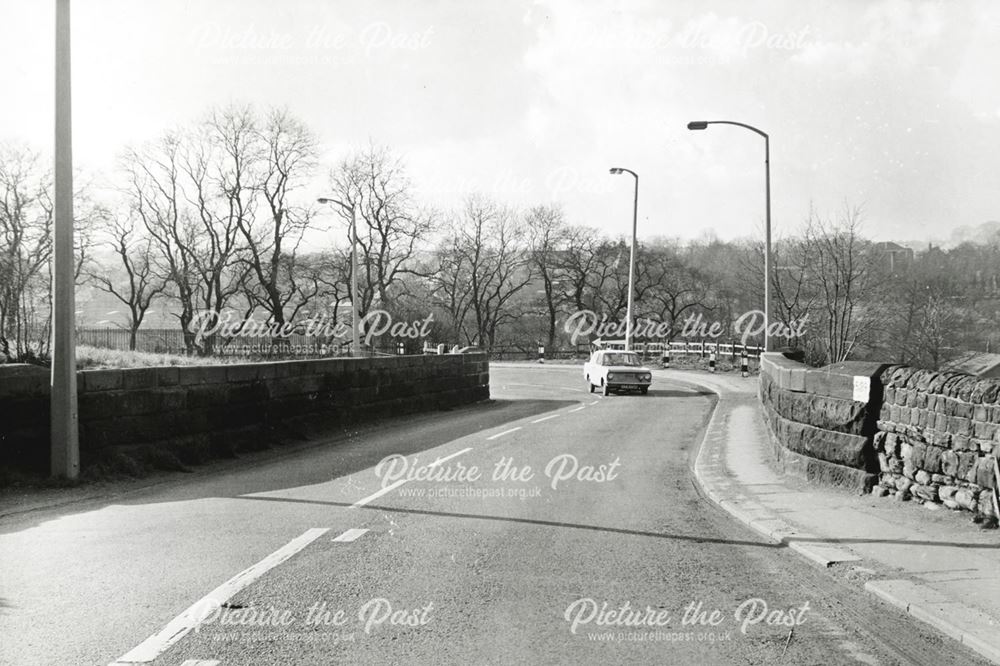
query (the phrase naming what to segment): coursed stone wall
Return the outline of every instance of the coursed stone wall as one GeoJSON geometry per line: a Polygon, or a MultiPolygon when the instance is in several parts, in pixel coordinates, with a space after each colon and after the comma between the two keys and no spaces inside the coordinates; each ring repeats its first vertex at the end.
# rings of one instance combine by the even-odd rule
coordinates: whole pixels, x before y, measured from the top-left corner
{"type": "MultiPolygon", "coordinates": [[[[78,371],[80,451],[82,469],[101,464],[143,467],[176,467],[300,436],[303,431],[371,420],[378,417],[447,408],[489,399],[489,366],[485,354],[452,354],[389,357],[333,359],[207,366],[180,366],[78,371]]],[[[45,474],[49,465],[49,372],[34,366],[0,365],[0,466],[45,474]]]]}
{"type": "Polygon", "coordinates": [[[892,365],[881,374],[885,390],[875,441],[881,471],[878,494],[892,494],[898,499],[940,503],[952,509],[961,509],[992,515],[996,514],[992,494],[995,486],[994,465],[1000,450],[1000,379],[979,380],[966,374],[933,372],[892,365]]]}
{"type": "Polygon", "coordinates": [[[776,353],[766,353],[761,356],[760,399],[772,436],[778,461],[785,470],[814,482],[850,488],[860,492],[870,490],[877,482],[879,468],[873,445],[881,396],[880,372],[886,365],[861,362],[848,362],[815,369],[776,353]],[[856,378],[860,378],[860,393],[856,378]]]}

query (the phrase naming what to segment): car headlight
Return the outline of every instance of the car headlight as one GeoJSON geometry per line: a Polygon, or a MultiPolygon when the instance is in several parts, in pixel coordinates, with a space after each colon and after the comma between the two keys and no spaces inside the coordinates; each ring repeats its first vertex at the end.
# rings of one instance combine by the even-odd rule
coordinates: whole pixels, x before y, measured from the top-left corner
{"type": "Polygon", "coordinates": [[[642,379],[646,381],[651,381],[651,374],[647,373],[643,375],[642,374],[642,379]]]}
{"type": "Polygon", "coordinates": [[[607,379],[610,380],[614,378],[614,373],[610,373],[610,371],[607,375],[607,379]]]}

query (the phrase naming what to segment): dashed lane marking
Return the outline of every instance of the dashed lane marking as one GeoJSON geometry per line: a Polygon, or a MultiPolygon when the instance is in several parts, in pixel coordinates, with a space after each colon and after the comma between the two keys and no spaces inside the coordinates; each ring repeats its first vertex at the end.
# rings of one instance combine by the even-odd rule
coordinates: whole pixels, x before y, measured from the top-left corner
{"type": "Polygon", "coordinates": [[[408,479],[400,479],[372,494],[356,502],[349,507],[351,509],[355,509],[363,506],[388,493],[406,483],[408,479]]]}
{"type": "Polygon", "coordinates": [[[355,528],[351,528],[333,539],[332,542],[345,543],[352,542],[354,541],[369,531],[368,529],[355,528]]]}
{"type": "Polygon", "coordinates": [[[273,568],[290,558],[327,532],[329,528],[312,528],[255,564],[239,573],[196,602],[164,627],[161,631],[153,635],[111,664],[111,666],[122,666],[148,663],[154,660],[193,629],[215,613],[222,604],[273,568]]]}
{"type": "Polygon", "coordinates": [[[561,414],[556,413],[531,421],[531,424],[534,424],[558,417],[561,414]]]}
{"type": "Polygon", "coordinates": [[[518,426],[491,436],[487,437],[487,440],[493,440],[522,429],[521,426],[518,426]]]}
{"type": "Polygon", "coordinates": [[[433,467],[437,466],[446,461],[456,457],[465,453],[472,450],[472,447],[468,447],[459,451],[438,459],[428,465],[429,467],[433,467]]]}
{"type": "Polygon", "coordinates": [[[579,411],[585,408],[588,405],[580,405],[579,407],[572,409],[568,410],[569,413],[571,413],[579,411]]]}

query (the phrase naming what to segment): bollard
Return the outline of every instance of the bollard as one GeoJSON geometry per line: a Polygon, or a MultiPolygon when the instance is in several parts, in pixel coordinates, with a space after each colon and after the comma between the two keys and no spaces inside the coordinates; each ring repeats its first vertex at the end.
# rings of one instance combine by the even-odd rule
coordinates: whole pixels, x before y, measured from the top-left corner
{"type": "Polygon", "coordinates": [[[709,354],[709,366],[712,373],[716,372],[716,354],[714,351],[709,354]]]}
{"type": "Polygon", "coordinates": [[[437,354],[440,355],[446,354],[445,353],[446,348],[445,344],[441,343],[437,345],[437,354]]]}
{"type": "Polygon", "coordinates": [[[405,353],[405,346],[403,342],[397,342],[397,354],[400,355],[404,355],[405,353]]]}
{"type": "Polygon", "coordinates": [[[544,362],[545,354],[545,347],[540,345],[538,347],[538,361],[540,362],[544,362]]]}
{"type": "Polygon", "coordinates": [[[744,378],[749,376],[749,370],[747,353],[745,349],[744,349],[741,355],[741,374],[744,378]]]}
{"type": "Polygon", "coordinates": [[[666,368],[670,368],[670,351],[668,347],[663,353],[662,360],[662,367],[666,368]]]}

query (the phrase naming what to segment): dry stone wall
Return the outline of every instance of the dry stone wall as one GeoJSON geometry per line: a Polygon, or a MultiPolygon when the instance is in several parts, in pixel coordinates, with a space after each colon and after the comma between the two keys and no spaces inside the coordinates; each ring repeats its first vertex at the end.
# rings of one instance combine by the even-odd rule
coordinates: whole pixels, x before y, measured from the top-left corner
{"type": "Polygon", "coordinates": [[[933,372],[893,365],[883,372],[884,396],[874,443],[880,467],[879,495],[891,494],[901,500],[941,503],[946,507],[996,515],[992,494],[996,483],[993,466],[1000,451],[1000,380],[979,380],[966,374],[933,372]]]}

